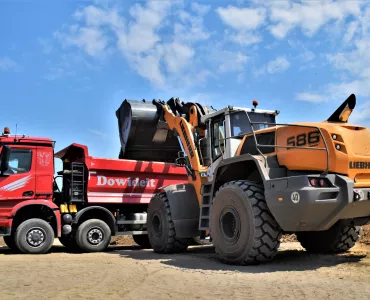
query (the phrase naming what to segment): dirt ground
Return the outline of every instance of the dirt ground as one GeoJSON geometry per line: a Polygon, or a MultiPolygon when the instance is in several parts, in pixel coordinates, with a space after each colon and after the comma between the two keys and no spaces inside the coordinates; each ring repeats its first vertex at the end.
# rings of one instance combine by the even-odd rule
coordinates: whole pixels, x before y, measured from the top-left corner
{"type": "Polygon", "coordinates": [[[51,253],[44,255],[14,255],[5,247],[0,247],[0,300],[35,299],[87,299],[91,300],[114,299],[254,299],[369,299],[370,291],[370,247],[364,239],[348,253],[340,255],[309,255],[295,242],[283,243],[274,261],[267,264],[256,266],[229,266],[219,262],[211,246],[202,246],[190,247],[187,253],[176,255],[159,255],[147,250],[142,250],[129,238],[118,240],[116,245],[112,245],[106,253],[78,254],[67,253],[63,247],[57,245],[53,247],[51,253]],[[121,243],[129,244],[122,247],[121,243]]]}

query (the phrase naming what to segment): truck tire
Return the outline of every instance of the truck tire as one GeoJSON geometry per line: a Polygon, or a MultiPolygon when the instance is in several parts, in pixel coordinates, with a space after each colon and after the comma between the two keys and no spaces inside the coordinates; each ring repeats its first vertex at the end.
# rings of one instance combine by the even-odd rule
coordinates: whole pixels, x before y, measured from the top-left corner
{"type": "Polygon", "coordinates": [[[145,249],[151,249],[152,247],[149,240],[147,233],[146,235],[133,235],[133,239],[137,245],[138,244],[141,247],[145,249]]]}
{"type": "Polygon", "coordinates": [[[103,221],[99,219],[92,219],[84,222],[79,226],[76,232],[76,243],[83,251],[88,252],[101,252],[106,250],[110,243],[111,239],[111,231],[109,226],[103,221]]]}
{"type": "Polygon", "coordinates": [[[80,247],[78,246],[75,238],[71,236],[62,236],[58,238],[60,243],[65,247],[66,247],[68,251],[74,252],[78,252],[80,249],[80,247]]]}
{"type": "Polygon", "coordinates": [[[8,248],[12,250],[16,250],[16,246],[14,238],[14,235],[9,235],[11,236],[3,236],[4,243],[5,243],[8,248]]]}
{"type": "Polygon", "coordinates": [[[227,183],[220,187],[214,198],[211,210],[211,235],[216,252],[222,261],[228,264],[247,265],[262,263],[269,261],[275,256],[280,245],[280,239],[282,234],[282,230],[271,214],[268,208],[265,200],[264,191],[262,187],[253,182],[240,180],[227,183]]]}
{"type": "Polygon", "coordinates": [[[360,227],[354,226],[352,224],[348,223],[337,222],[336,224],[332,226],[329,230],[324,231],[310,232],[296,232],[297,240],[301,243],[302,247],[306,249],[307,252],[324,254],[337,253],[345,252],[352,248],[358,240],[360,236],[360,227]]]}
{"type": "Polygon", "coordinates": [[[148,207],[147,224],[147,228],[149,240],[153,250],[157,253],[179,253],[183,252],[187,249],[188,245],[188,239],[181,239],[176,237],[176,233],[174,224],[171,217],[171,213],[168,199],[166,193],[159,193],[154,196],[151,200],[148,207]]]}
{"type": "Polygon", "coordinates": [[[16,247],[18,248],[20,252],[28,254],[44,254],[48,252],[52,246],[54,241],[54,231],[50,224],[44,220],[40,219],[34,218],[25,221],[19,225],[15,233],[15,239],[14,237],[16,247]]]}

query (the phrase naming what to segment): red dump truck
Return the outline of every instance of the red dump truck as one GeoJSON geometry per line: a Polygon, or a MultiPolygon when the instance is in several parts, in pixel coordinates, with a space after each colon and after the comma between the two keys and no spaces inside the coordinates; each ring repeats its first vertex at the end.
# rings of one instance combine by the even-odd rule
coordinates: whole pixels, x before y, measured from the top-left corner
{"type": "Polygon", "coordinates": [[[90,156],[86,146],[74,143],[54,154],[55,142],[48,138],[41,138],[21,136],[11,136],[7,127],[0,138],[0,235],[11,249],[24,253],[37,254],[46,253],[52,246],[54,238],[58,237],[62,244],[71,250],[90,252],[105,251],[111,240],[111,236],[124,235],[132,235],[136,243],[144,247],[150,247],[146,230],[146,210],[151,197],[165,185],[188,182],[185,168],[176,166],[172,163],[180,150],[176,137],[166,130],[165,126],[161,128],[160,138],[146,139],[157,131],[157,117],[155,111],[143,110],[139,101],[129,101],[125,100],[116,113],[118,120],[121,144],[119,159],[98,158],[90,156]],[[63,169],[54,176],[54,157],[63,160],[63,169]],[[59,176],[63,184],[61,190],[56,182],[59,176]],[[165,143],[166,147],[158,146],[158,143],[165,143]]]}

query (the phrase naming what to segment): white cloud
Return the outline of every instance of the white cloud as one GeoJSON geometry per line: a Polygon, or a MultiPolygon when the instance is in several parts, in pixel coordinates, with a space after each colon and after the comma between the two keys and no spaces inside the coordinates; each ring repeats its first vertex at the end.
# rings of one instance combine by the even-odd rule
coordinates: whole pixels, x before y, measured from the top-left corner
{"type": "Polygon", "coordinates": [[[246,46],[258,43],[262,41],[262,39],[257,33],[256,35],[256,31],[265,21],[266,17],[265,8],[240,8],[230,5],[225,8],[221,7],[217,8],[216,11],[220,17],[223,23],[235,30],[235,33],[230,33],[226,30],[226,35],[229,39],[242,46],[246,46]]]}
{"type": "Polygon", "coordinates": [[[199,15],[203,16],[207,14],[209,11],[211,6],[209,5],[204,5],[197,2],[192,2],[191,5],[191,9],[199,15]]]}
{"type": "Polygon", "coordinates": [[[0,57],[0,71],[5,71],[14,70],[18,68],[19,66],[19,64],[10,58],[5,56],[6,57],[0,57]]]}
{"type": "Polygon", "coordinates": [[[85,51],[88,55],[96,57],[103,55],[108,45],[108,39],[106,35],[99,28],[89,27],[84,27],[70,26],[68,34],[61,32],[55,32],[54,36],[61,41],[64,46],[76,46],[80,48],[85,51]]]}
{"type": "Polygon", "coordinates": [[[262,37],[254,34],[255,33],[249,32],[238,32],[235,34],[228,34],[229,38],[236,43],[243,46],[247,46],[251,45],[256,44],[262,41],[262,37]]]}
{"type": "MultiPolygon", "coordinates": [[[[370,97],[370,54],[368,50],[370,46],[370,40],[369,35],[370,23],[369,19],[370,15],[370,8],[369,6],[357,20],[349,23],[343,42],[350,45],[344,48],[349,50],[326,55],[326,59],[336,71],[335,72],[339,80],[336,82],[333,81],[320,88],[322,92],[323,98],[329,99],[333,101],[344,101],[349,95],[353,93],[357,96],[364,97],[365,99],[370,97]]],[[[310,101],[310,99],[306,99],[306,101],[310,101]]]]}
{"type": "Polygon", "coordinates": [[[352,41],[353,38],[356,32],[359,28],[359,22],[357,21],[353,21],[348,24],[346,32],[343,38],[343,42],[346,44],[352,41]]]}
{"type": "Polygon", "coordinates": [[[272,60],[271,60],[265,65],[258,69],[254,71],[254,76],[257,77],[264,75],[267,73],[269,74],[282,73],[288,70],[289,69],[291,64],[285,56],[280,56],[272,60]]]}
{"type": "Polygon", "coordinates": [[[297,94],[296,95],[296,100],[305,101],[309,102],[318,103],[323,102],[328,100],[323,96],[323,95],[311,93],[299,93],[297,94]]]}
{"type": "Polygon", "coordinates": [[[311,37],[324,25],[332,21],[344,21],[347,17],[352,16],[356,17],[360,15],[362,5],[365,3],[361,1],[336,1],[328,0],[326,1],[307,1],[299,3],[295,2],[289,3],[281,7],[277,5],[270,7],[270,19],[273,23],[270,27],[270,31],[276,38],[280,39],[284,38],[290,31],[297,27],[301,28],[304,34],[311,37]]]}
{"type": "Polygon", "coordinates": [[[239,72],[244,70],[245,65],[248,61],[248,57],[242,53],[241,52],[221,51],[217,53],[220,63],[218,68],[219,72],[223,73],[230,72],[239,72]]]}
{"type": "Polygon", "coordinates": [[[225,8],[220,7],[215,10],[219,15],[222,21],[227,25],[237,30],[255,30],[264,23],[266,15],[265,14],[265,10],[261,8],[254,9],[250,8],[240,8],[230,5],[225,8]]]}
{"type": "Polygon", "coordinates": [[[266,69],[268,73],[272,74],[277,73],[281,73],[286,71],[290,67],[290,63],[285,56],[281,56],[279,57],[278,57],[274,60],[268,62],[266,69]]]}
{"type": "Polygon", "coordinates": [[[173,44],[167,45],[164,49],[165,53],[164,58],[167,64],[168,70],[169,72],[176,73],[180,72],[191,59],[194,55],[194,50],[186,45],[174,42],[173,44]]]}
{"type": "Polygon", "coordinates": [[[349,122],[359,124],[367,123],[369,119],[370,111],[370,101],[367,101],[355,109],[351,115],[349,119],[349,122]]]}
{"type": "Polygon", "coordinates": [[[203,16],[194,16],[184,11],[180,11],[178,14],[180,22],[176,22],[174,25],[174,40],[183,42],[188,43],[193,43],[206,40],[210,37],[210,33],[204,28],[203,20],[203,16]]]}

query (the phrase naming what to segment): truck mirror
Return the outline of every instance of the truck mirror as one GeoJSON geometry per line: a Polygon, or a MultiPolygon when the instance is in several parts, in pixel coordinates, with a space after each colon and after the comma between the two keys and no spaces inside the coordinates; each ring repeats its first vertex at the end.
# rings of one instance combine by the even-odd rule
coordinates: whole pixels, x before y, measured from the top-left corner
{"type": "Polygon", "coordinates": [[[9,164],[10,152],[10,148],[7,146],[3,146],[3,148],[1,154],[1,158],[0,173],[3,174],[8,170],[9,164]]]}

